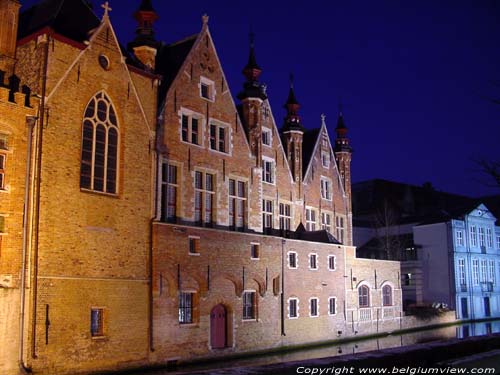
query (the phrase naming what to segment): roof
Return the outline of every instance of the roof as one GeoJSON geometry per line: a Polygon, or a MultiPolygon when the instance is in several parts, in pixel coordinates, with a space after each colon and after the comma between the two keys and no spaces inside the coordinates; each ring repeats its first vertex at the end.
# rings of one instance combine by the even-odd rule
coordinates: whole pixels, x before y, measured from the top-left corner
{"type": "Polygon", "coordinates": [[[57,33],[78,42],[82,42],[88,39],[89,32],[99,26],[101,21],[94,13],[91,6],[87,0],[45,0],[22,12],[20,16],[19,23],[18,39],[21,39],[34,33],[46,27],[50,27],[57,33]]]}
{"type": "Polygon", "coordinates": [[[152,5],[151,0],[142,0],[139,9],[139,11],[154,11],[154,9],[152,5]]]}
{"type": "Polygon", "coordinates": [[[314,129],[305,131],[303,136],[302,155],[303,176],[304,178],[311,159],[313,155],[314,150],[318,137],[320,134],[320,128],[316,128],[314,129]]]}
{"type": "Polygon", "coordinates": [[[159,105],[162,105],[167,92],[174,80],[192,48],[199,34],[195,34],[179,41],[168,45],[162,44],[158,49],[156,61],[156,73],[161,74],[163,77],[159,92],[159,105]]]}

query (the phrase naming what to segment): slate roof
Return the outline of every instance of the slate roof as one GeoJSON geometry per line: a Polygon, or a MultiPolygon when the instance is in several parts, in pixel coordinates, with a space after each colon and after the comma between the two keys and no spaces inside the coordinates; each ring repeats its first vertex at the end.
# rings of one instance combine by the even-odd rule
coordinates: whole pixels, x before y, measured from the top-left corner
{"type": "Polygon", "coordinates": [[[158,105],[162,106],[167,92],[192,48],[199,34],[195,34],[179,41],[168,45],[162,43],[158,50],[156,61],[156,73],[157,73],[163,76],[162,83],[160,87],[158,105]]]}
{"type": "Polygon", "coordinates": [[[299,232],[298,237],[302,240],[304,240],[314,242],[326,243],[337,244],[341,244],[331,233],[326,230],[320,230],[316,231],[311,231],[299,232]]]}
{"type": "Polygon", "coordinates": [[[302,158],[303,174],[304,178],[311,159],[313,155],[314,150],[321,128],[317,128],[305,131],[303,137],[302,158]]]}
{"type": "Polygon", "coordinates": [[[100,19],[95,15],[89,2],[85,0],[45,0],[21,13],[19,21],[19,25],[18,38],[21,39],[34,33],[46,27],[51,27],[55,32],[78,42],[82,42],[88,39],[89,31],[96,28],[100,25],[100,19]]]}

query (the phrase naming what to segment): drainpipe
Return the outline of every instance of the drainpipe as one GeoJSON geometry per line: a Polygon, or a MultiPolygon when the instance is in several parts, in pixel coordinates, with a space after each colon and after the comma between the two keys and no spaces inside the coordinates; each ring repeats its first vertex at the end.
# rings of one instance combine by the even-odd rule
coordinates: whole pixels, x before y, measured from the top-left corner
{"type": "Polygon", "coordinates": [[[50,34],[45,34],[44,63],[42,81],[41,103],[39,109],[40,116],[37,137],[37,146],[35,182],[36,191],[35,200],[35,209],[34,213],[35,221],[35,226],[33,248],[33,259],[32,270],[33,274],[32,293],[32,307],[31,348],[31,355],[33,359],[37,359],[36,350],[36,327],[37,305],[38,279],[38,258],[39,242],[40,212],[40,199],[41,177],[42,158],[43,138],[43,131],[45,116],[46,92],[48,64],[49,44],[50,34]]]}
{"type": "Polygon", "coordinates": [[[26,168],[25,184],[24,207],[23,219],[22,244],[21,282],[20,289],[21,294],[20,305],[19,336],[19,355],[18,360],[20,369],[23,373],[27,373],[31,371],[25,364],[23,359],[24,345],[24,332],[25,310],[26,306],[25,302],[26,290],[26,265],[28,242],[28,223],[29,205],[30,185],[31,165],[32,153],[33,131],[35,125],[38,118],[35,116],[26,116],[27,134],[27,145],[26,168]]]}

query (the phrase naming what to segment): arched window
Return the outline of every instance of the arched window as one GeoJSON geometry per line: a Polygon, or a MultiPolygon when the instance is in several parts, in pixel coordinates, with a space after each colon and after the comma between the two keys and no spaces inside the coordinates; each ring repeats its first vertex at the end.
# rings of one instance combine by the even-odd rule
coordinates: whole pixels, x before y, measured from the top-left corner
{"type": "Polygon", "coordinates": [[[117,119],[115,111],[108,96],[102,92],[93,97],[90,101],[85,111],[83,122],[83,130],[81,168],[80,187],[86,189],[114,194],[117,190],[117,186],[118,144],[119,136],[117,119]]]}
{"type": "Polygon", "coordinates": [[[387,285],[385,285],[382,289],[383,302],[383,306],[392,306],[392,290],[391,286],[387,285]]]}
{"type": "Polygon", "coordinates": [[[359,307],[361,308],[365,307],[369,307],[370,305],[369,291],[369,287],[365,285],[363,285],[358,288],[359,300],[359,307]]]}

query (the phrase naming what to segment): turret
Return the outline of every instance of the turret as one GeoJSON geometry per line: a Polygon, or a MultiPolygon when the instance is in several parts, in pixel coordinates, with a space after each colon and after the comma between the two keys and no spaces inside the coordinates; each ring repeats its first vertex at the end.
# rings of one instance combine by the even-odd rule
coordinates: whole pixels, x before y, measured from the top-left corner
{"type": "Polygon", "coordinates": [[[282,131],[284,138],[288,162],[291,169],[294,181],[301,187],[303,166],[302,165],[302,146],[304,130],[299,113],[300,105],[296,98],[294,90],[293,75],[290,75],[290,88],[288,98],[284,106],[287,111],[282,129],[282,131]]]}
{"type": "Polygon", "coordinates": [[[336,137],[334,151],[335,156],[337,164],[343,183],[344,189],[347,195],[351,198],[351,173],[350,169],[351,161],[352,149],[350,145],[349,140],[347,137],[348,129],[345,124],[343,115],[340,109],[337,124],[335,131],[336,133],[336,137]]]}
{"type": "Polygon", "coordinates": [[[139,9],[134,13],[134,17],[138,23],[136,30],[136,36],[134,40],[128,44],[129,50],[133,51],[136,57],[145,65],[148,70],[154,70],[158,44],[154,36],[154,31],[153,26],[155,21],[159,18],[152,5],[151,0],[142,0],[139,9]]]}
{"type": "Polygon", "coordinates": [[[0,0],[0,18],[1,22],[0,33],[0,86],[5,84],[4,78],[13,74],[16,56],[16,48],[19,14],[19,10],[21,6],[20,2],[17,0],[0,0]]]}

